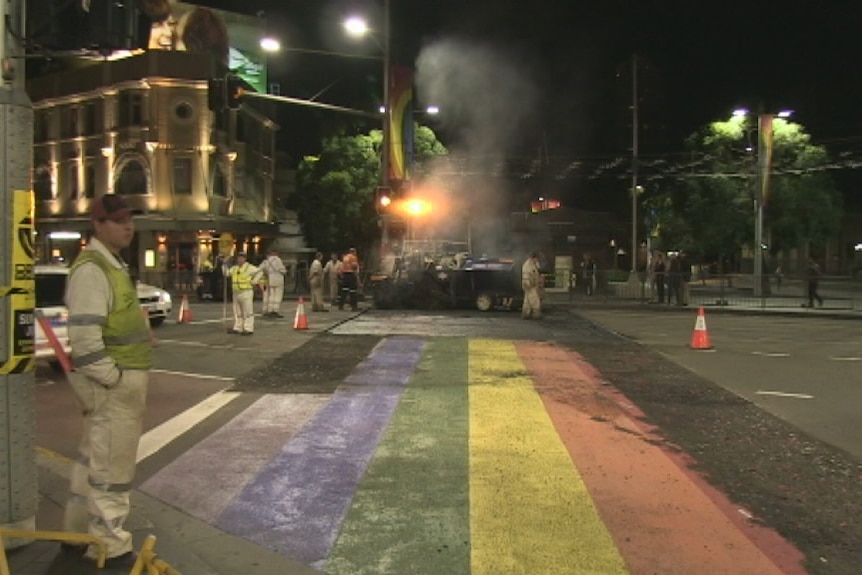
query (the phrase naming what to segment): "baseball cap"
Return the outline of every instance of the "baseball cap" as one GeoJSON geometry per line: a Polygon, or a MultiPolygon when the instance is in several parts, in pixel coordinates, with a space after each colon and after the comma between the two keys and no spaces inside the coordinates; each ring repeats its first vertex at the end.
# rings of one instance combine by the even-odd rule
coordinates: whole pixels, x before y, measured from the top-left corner
{"type": "Polygon", "coordinates": [[[118,221],[131,216],[133,212],[123,197],[115,194],[108,194],[94,200],[91,210],[91,220],[109,220],[118,221]]]}

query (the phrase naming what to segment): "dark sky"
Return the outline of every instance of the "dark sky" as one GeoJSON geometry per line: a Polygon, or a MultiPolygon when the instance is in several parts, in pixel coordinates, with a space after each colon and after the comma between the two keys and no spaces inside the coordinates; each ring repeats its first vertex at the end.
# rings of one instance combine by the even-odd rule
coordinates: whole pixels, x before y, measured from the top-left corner
{"type": "MultiPolygon", "coordinates": [[[[862,3],[845,0],[722,1],[692,0],[391,0],[392,61],[411,66],[421,64],[434,87],[419,83],[418,95],[449,99],[449,110],[474,105],[483,113],[499,114],[493,121],[514,126],[506,135],[516,140],[506,153],[523,153],[543,149],[552,154],[624,153],[630,143],[631,59],[636,52],[640,60],[638,89],[643,130],[641,149],[645,155],[678,151],[683,137],[708,121],[724,118],[737,106],[773,111],[791,107],[816,141],[830,142],[862,140],[862,82],[858,79],[862,65],[862,3]],[[496,100],[530,109],[510,111],[496,100]]],[[[266,10],[268,23],[287,46],[344,52],[361,50],[373,55],[377,47],[347,42],[338,26],[343,15],[365,11],[382,26],[382,0],[222,0],[212,5],[246,13],[266,10]]],[[[287,52],[271,60],[271,74],[287,96],[309,97],[326,88],[319,99],[343,105],[362,106],[379,95],[381,62],[287,52]]],[[[443,101],[439,128],[460,138],[459,127],[474,121],[463,108],[447,119],[443,101]]],[[[299,110],[287,114],[295,119],[302,115],[326,122],[325,115],[299,110]]],[[[315,130],[311,124],[298,124],[304,130],[315,130]]]]}

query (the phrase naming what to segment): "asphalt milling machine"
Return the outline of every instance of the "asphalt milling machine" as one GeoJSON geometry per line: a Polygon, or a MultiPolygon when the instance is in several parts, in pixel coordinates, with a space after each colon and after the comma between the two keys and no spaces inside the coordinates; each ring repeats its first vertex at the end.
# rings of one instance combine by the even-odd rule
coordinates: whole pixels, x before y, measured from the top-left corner
{"type": "Polygon", "coordinates": [[[367,280],[375,307],[382,309],[420,309],[475,308],[482,311],[520,309],[523,299],[520,266],[512,259],[480,257],[474,259],[465,248],[466,244],[455,242],[425,240],[420,242],[405,242],[401,252],[384,258],[381,271],[370,275],[367,280]]]}

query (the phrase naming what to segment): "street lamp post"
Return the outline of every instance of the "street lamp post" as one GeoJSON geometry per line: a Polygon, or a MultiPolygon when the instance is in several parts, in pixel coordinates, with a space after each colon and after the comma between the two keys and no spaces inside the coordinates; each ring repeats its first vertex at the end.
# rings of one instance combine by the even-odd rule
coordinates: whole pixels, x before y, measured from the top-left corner
{"type": "Polygon", "coordinates": [[[758,167],[756,181],[756,188],[754,196],[755,207],[754,258],[753,274],[754,286],[753,294],[757,298],[763,297],[763,256],[762,252],[763,246],[763,209],[765,185],[768,185],[769,155],[769,148],[771,148],[772,128],[772,114],[759,114],[758,119],[758,156],[758,167]],[[766,142],[767,137],[770,141],[766,142]]]}
{"type": "MultiPolygon", "coordinates": [[[[389,188],[390,184],[389,174],[390,166],[391,123],[390,88],[390,24],[390,0],[384,0],[384,25],[383,64],[384,68],[383,79],[384,84],[383,95],[383,128],[382,132],[381,185],[385,188],[389,188]]],[[[389,242],[389,213],[383,213],[381,221],[381,247],[388,248],[389,242]]]]}

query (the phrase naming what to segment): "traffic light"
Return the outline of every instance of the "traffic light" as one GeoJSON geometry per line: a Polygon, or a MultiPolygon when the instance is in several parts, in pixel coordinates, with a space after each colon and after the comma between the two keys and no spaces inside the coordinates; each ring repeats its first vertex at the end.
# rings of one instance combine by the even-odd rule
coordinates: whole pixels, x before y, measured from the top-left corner
{"type": "Polygon", "coordinates": [[[378,213],[383,213],[388,212],[393,201],[391,188],[383,186],[379,186],[376,190],[375,207],[378,213]]]}
{"type": "Polygon", "coordinates": [[[226,79],[227,97],[227,106],[232,109],[240,108],[240,99],[244,94],[245,89],[244,89],[242,81],[240,77],[232,74],[229,74],[226,79]]]}

